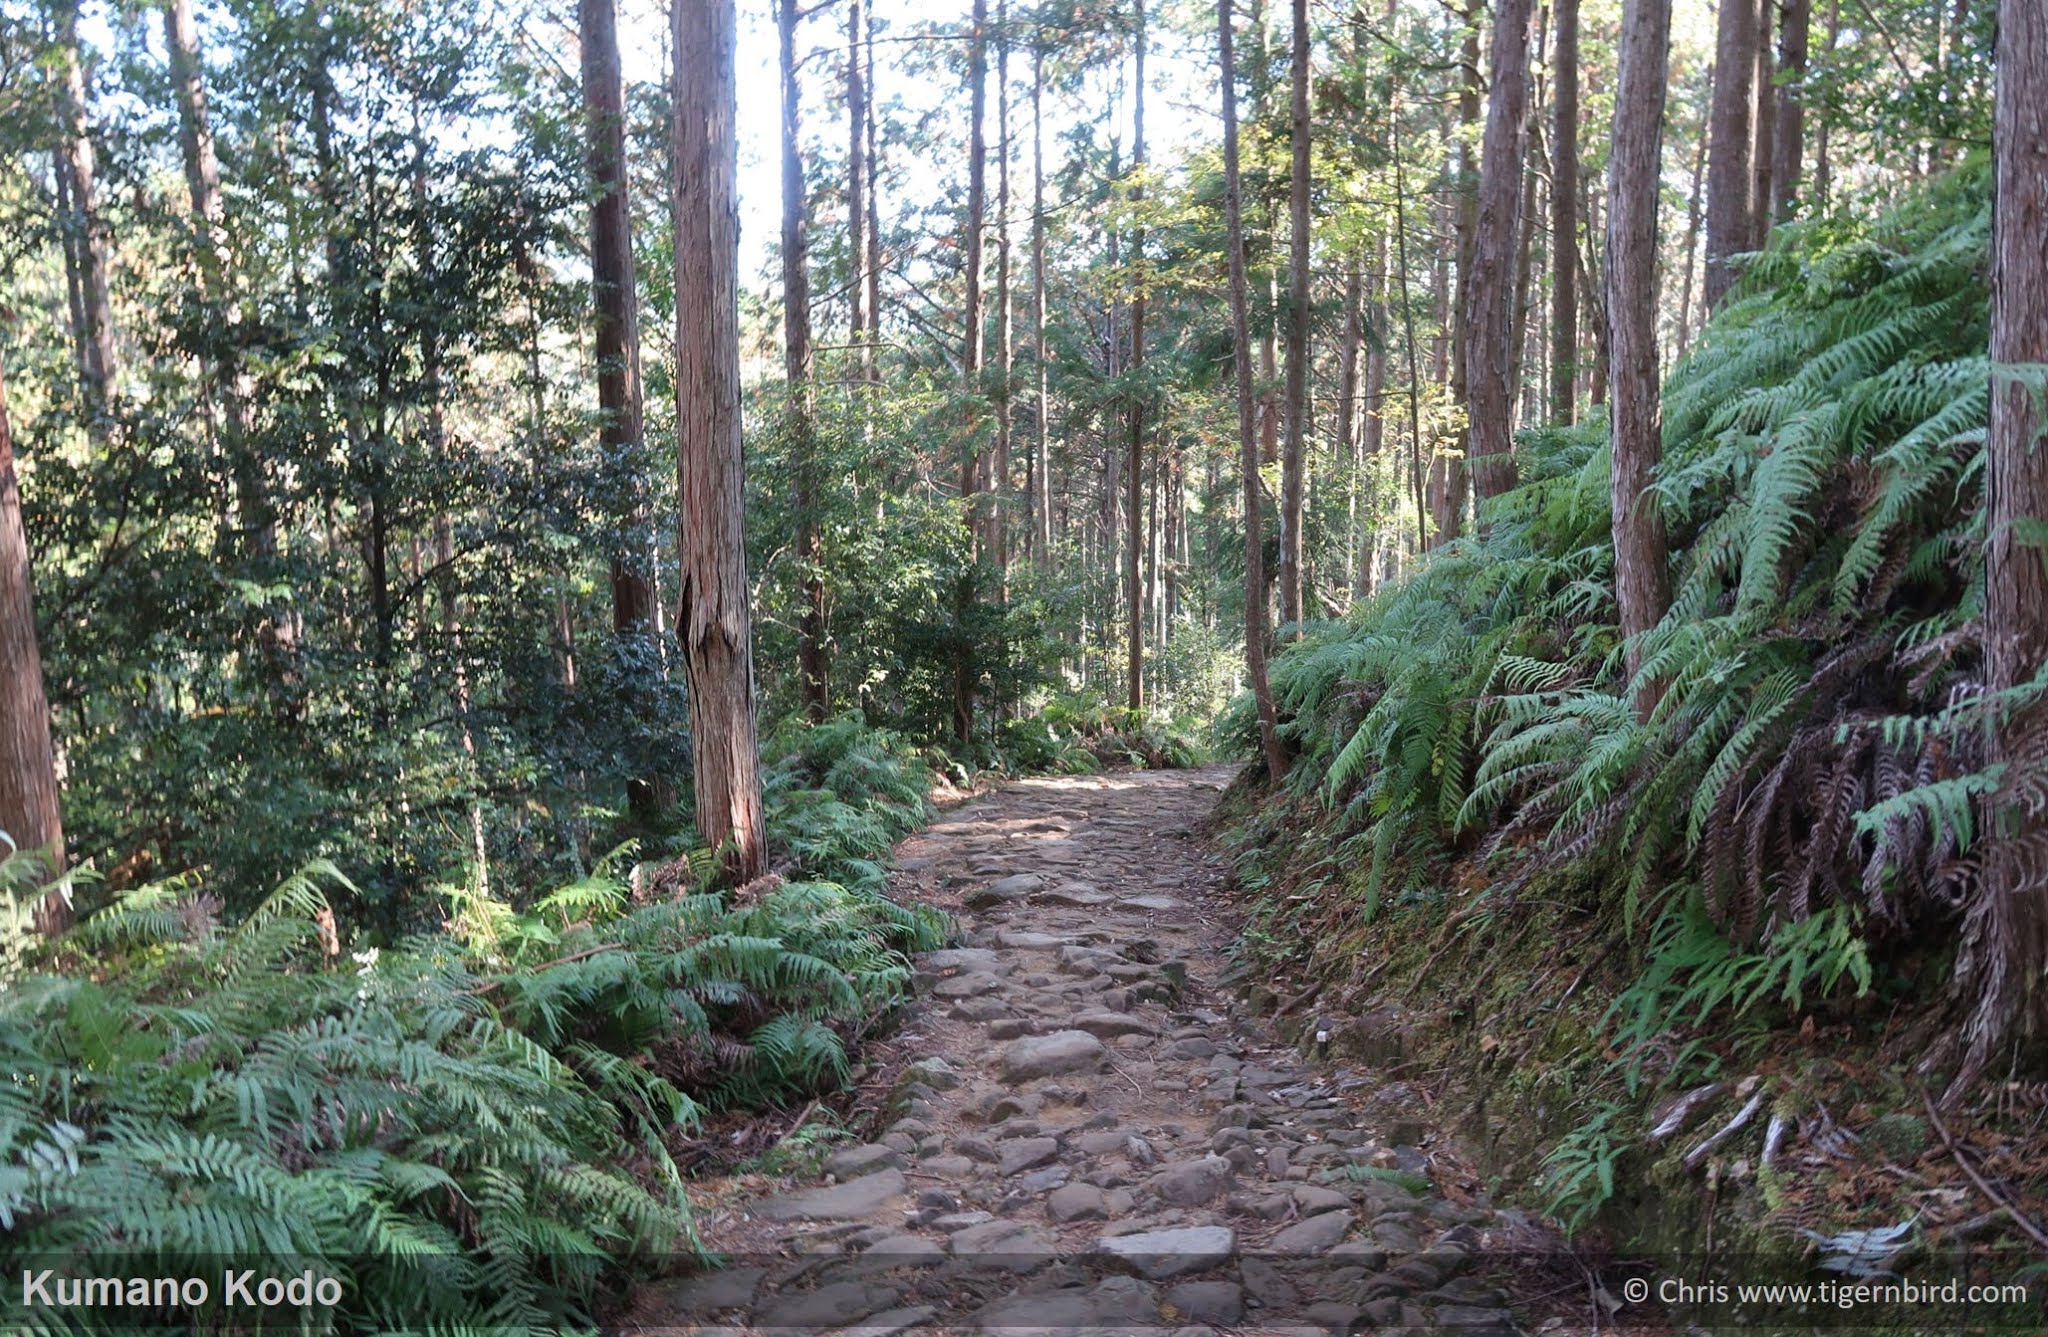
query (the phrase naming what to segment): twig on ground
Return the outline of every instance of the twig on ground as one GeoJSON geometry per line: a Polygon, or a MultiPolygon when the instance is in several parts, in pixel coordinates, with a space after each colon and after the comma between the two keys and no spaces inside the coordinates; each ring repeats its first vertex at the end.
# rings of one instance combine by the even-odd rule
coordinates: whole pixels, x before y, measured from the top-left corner
{"type": "Polygon", "coordinates": [[[1996,1206],[2002,1209],[2022,1231],[2044,1248],[2048,1248],[2048,1234],[1989,1184],[1967,1158],[1939,1114],[1931,1098],[1923,1091],[1923,1103],[1930,1120],[1951,1156],[1980,1191],[1996,1206]]]}

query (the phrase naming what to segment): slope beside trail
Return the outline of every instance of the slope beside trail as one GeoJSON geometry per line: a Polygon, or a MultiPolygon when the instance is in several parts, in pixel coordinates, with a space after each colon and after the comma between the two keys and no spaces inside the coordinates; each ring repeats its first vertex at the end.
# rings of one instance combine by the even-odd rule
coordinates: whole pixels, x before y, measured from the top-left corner
{"type": "Polygon", "coordinates": [[[730,1265],[640,1296],[628,1330],[708,1332],[1182,1332],[1558,1332],[1588,1291],[1580,1276],[1516,1263],[1549,1243],[1527,1216],[1494,1209],[1420,1117],[1414,1089],[1317,1062],[1285,1046],[1235,998],[1225,864],[1202,836],[1231,768],[1025,779],[956,808],[899,847],[892,892],[955,912],[960,945],[918,959],[918,1001],[889,1045],[903,1059],[865,1144],[842,1144],[815,1182],[707,1194],[698,1227],[730,1265]],[[1510,1296],[1555,1294],[1536,1307],[1510,1296]]]}

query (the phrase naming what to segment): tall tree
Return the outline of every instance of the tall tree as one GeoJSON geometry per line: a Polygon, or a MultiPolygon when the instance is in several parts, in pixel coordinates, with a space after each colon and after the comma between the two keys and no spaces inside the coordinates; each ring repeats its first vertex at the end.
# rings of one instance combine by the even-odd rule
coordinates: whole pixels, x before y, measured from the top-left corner
{"type": "Polygon", "coordinates": [[[117,374],[108,264],[108,233],[98,205],[97,161],[90,129],[87,91],[78,35],[78,0],[57,0],[56,86],[61,138],[59,171],[70,200],[70,213],[63,224],[69,234],[79,296],[78,350],[82,383],[89,412],[103,409],[117,374]]]}
{"type": "Polygon", "coordinates": [[[1225,202],[1232,333],[1245,530],[1245,653],[1269,783],[1278,784],[1285,776],[1289,762],[1278,734],[1277,717],[1266,666],[1266,619],[1258,448],[1242,201],[1232,15],[1232,0],[1217,0],[1225,179],[1225,202]]]}
{"type": "Polygon", "coordinates": [[[1041,568],[1051,565],[1051,512],[1049,433],[1049,369],[1046,340],[1046,220],[1042,106],[1044,86],[1045,39],[1042,24],[1033,22],[1032,129],[1033,140],[1032,297],[1036,391],[1033,431],[1032,495],[1033,549],[1041,568]]]}
{"type": "Polygon", "coordinates": [[[1310,301],[1310,194],[1311,190],[1310,43],[1307,0],[1292,0],[1290,142],[1291,146],[1289,294],[1286,347],[1287,426],[1282,465],[1278,575],[1281,622],[1298,627],[1305,620],[1303,519],[1306,484],[1305,434],[1308,404],[1310,301]]]}
{"type": "Polygon", "coordinates": [[[1550,181],[1552,292],[1549,414],[1555,422],[1569,424],[1575,420],[1578,365],[1577,218],[1579,151],[1579,0],[1556,0],[1556,38],[1552,65],[1554,85],[1551,177],[1550,181]]]}
{"type": "Polygon", "coordinates": [[[696,824],[731,878],[742,883],[760,875],[766,859],[755,711],[749,586],[746,575],[743,515],[744,473],[739,366],[737,164],[734,67],[735,21],[733,0],[674,0],[672,12],[677,417],[681,564],[677,629],[687,669],[696,824]]]}
{"type": "Polygon", "coordinates": [[[1792,218],[1802,173],[1804,144],[1805,82],[1807,71],[1812,0],[1783,0],[1780,21],[1779,80],[1775,113],[1772,180],[1774,217],[1780,222],[1792,218]]]}
{"type": "Polygon", "coordinates": [[[1710,140],[1707,191],[1707,234],[1702,301],[1710,313],[1735,281],[1731,258],[1747,249],[1750,229],[1750,172],[1752,93],[1756,67],[1757,11],[1754,0],[1720,0],[1709,129],[1710,140]]]}
{"type": "Polygon", "coordinates": [[[796,42],[799,13],[797,0],[781,0],[777,9],[781,95],[782,272],[787,431],[791,455],[797,520],[797,557],[802,566],[802,605],[798,629],[799,696],[810,720],[821,723],[831,712],[825,641],[825,601],[817,446],[814,422],[812,348],[806,226],[806,186],[800,139],[800,87],[796,42]]]}
{"type": "Polygon", "coordinates": [[[1012,149],[1009,91],[1010,34],[1008,0],[998,0],[997,24],[997,112],[998,130],[996,236],[996,429],[990,521],[990,544],[1006,598],[1009,562],[1008,515],[1012,449],[1014,352],[1012,316],[1012,267],[1010,225],[1011,195],[1010,170],[1012,149]]]}
{"type": "MultiPolygon", "coordinates": [[[[40,854],[51,877],[63,872],[64,856],[60,799],[40,652],[32,604],[32,582],[7,405],[4,365],[0,365],[0,827],[16,849],[40,854]]],[[[60,889],[48,894],[34,912],[35,928],[48,935],[68,927],[72,916],[67,894],[60,889]]]]}
{"type": "Polygon", "coordinates": [[[1469,467],[1475,501],[1482,506],[1512,486],[1512,395],[1508,380],[1511,338],[1516,331],[1513,306],[1515,252],[1518,241],[1530,75],[1529,62],[1534,14],[1532,0],[1499,0],[1496,10],[1485,129],[1481,160],[1477,220],[1469,285],[1462,303],[1468,326],[1464,349],[1469,430],[1469,467]]]}
{"type": "MultiPolygon", "coordinates": [[[[2048,159],[2048,9],[2034,0],[2001,0],[1995,60],[1991,355],[1993,382],[1986,447],[1986,572],[1985,645],[1991,689],[2009,691],[2033,681],[2048,658],[2048,564],[2037,531],[2048,518],[2048,416],[2042,412],[2040,369],[2048,360],[2048,159]]],[[[1968,1054],[1949,1096],[1975,1082],[2015,1023],[2038,1023],[2044,967],[2048,967],[2048,885],[2041,853],[2048,829],[2036,792],[2002,815],[1980,892],[1966,922],[1958,980],[1975,986],[1975,1009],[1965,1025],[1968,1054]]],[[[2014,770],[2039,768],[2048,707],[2035,699],[2002,728],[1997,751],[2014,770]]]]}
{"type": "Polygon", "coordinates": [[[625,110],[615,0],[579,0],[583,102],[586,120],[587,163],[592,189],[590,228],[594,299],[593,326],[597,387],[601,416],[598,439],[605,458],[624,471],[631,537],[612,552],[609,571],[614,631],[622,639],[647,636],[653,631],[656,601],[644,536],[651,521],[639,456],[644,446],[644,413],[636,283],[625,149],[625,110]]]}
{"type": "Polygon", "coordinates": [[[968,202],[963,237],[965,306],[963,314],[961,368],[968,408],[959,490],[966,504],[967,521],[978,541],[982,538],[984,521],[978,498],[984,466],[981,450],[979,401],[982,391],[984,324],[982,281],[986,150],[985,126],[986,82],[986,0],[973,0],[968,65],[970,113],[968,202]]]}
{"type": "Polygon", "coordinates": [[[1777,0],[1756,0],[1757,12],[1756,40],[1752,49],[1756,67],[1752,87],[1749,210],[1747,250],[1761,250],[1766,243],[1772,222],[1774,126],[1777,103],[1774,56],[1772,47],[1773,17],[1777,10],[1777,0]]]}
{"type": "Polygon", "coordinates": [[[875,349],[868,327],[869,305],[866,299],[866,261],[867,229],[865,177],[869,169],[866,159],[867,88],[861,64],[865,0],[848,0],[847,23],[847,53],[844,86],[848,118],[848,158],[846,195],[848,222],[848,256],[853,275],[849,285],[850,339],[857,349],[858,380],[864,383],[873,381],[875,349]]]}
{"type": "MultiPolygon", "coordinates": [[[[1606,310],[1611,358],[1612,471],[1611,492],[1616,588],[1631,675],[1641,666],[1640,637],[1662,617],[1668,605],[1667,543],[1660,502],[1650,487],[1662,450],[1656,324],[1658,281],[1656,261],[1661,139],[1669,61],[1670,0],[1626,0],[1620,37],[1619,73],[1608,186],[1606,310]]],[[[1661,690],[1651,684],[1636,684],[1635,710],[1646,722],[1661,690]]]]}
{"type": "MultiPolygon", "coordinates": [[[[1145,309],[1144,230],[1141,217],[1134,225],[1130,261],[1134,278],[1131,305],[1132,344],[1131,371],[1134,387],[1130,398],[1126,470],[1128,513],[1125,535],[1125,572],[1128,646],[1126,700],[1132,713],[1144,708],[1145,596],[1139,568],[1145,543],[1146,522],[1143,508],[1145,395],[1142,385],[1145,309]]],[[[1131,202],[1135,211],[1142,208],[1146,156],[1144,130],[1145,61],[1147,41],[1144,0],[1135,0],[1135,88],[1131,202]]]]}

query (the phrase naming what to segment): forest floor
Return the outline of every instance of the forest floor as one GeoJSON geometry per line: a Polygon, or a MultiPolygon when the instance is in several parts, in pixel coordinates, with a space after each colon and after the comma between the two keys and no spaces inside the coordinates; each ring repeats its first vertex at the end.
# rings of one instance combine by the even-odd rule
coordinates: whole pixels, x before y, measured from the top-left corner
{"type": "Polygon", "coordinates": [[[1244,972],[1230,954],[1237,914],[1226,862],[1206,844],[1205,827],[1232,767],[1025,779],[961,804],[899,846],[892,894],[954,912],[961,944],[918,959],[917,1000],[895,1032],[875,1047],[851,1122],[857,1132],[797,1175],[735,1174],[698,1183],[698,1229],[727,1267],[642,1291],[620,1330],[647,1332],[1172,1332],[1177,1334],[1448,1330],[1474,1334],[1593,1331],[1590,1276],[1532,1215],[1492,1204],[1413,1090],[1364,1070],[1317,1061],[1283,1045],[1234,995],[1244,972]]]}

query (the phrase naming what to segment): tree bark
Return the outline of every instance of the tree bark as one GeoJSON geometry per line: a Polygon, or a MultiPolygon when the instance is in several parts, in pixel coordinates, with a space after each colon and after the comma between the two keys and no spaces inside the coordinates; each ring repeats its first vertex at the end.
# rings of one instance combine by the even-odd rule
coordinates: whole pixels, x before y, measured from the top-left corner
{"type": "Polygon", "coordinates": [[[798,18],[797,0],[779,0],[777,14],[781,99],[782,270],[787,427],[797,516],[796,555],[802,569],[798,641],[799,695],[805,714],[814,723],[824,722],[831,712],[825,642],[825,593],[821,567],[823,557],[820,518],[820,475],[814,419],[813,352],[811,339],[805,180],[800,143],[800,87],[795,47],[798,18]]]}
{"type": "MultiPolygon", "coordinates": [[[[1128,516],[1124,554],[1128,637],[1126,702],[1135,716],[1144,710],[1145,590],[1140,571],[1141,555],[1146,546],[1147,518],[1143,505],[1145,396],[1141,384],[1136,384],[1130,397],[1126,473],[1128,516]]],[[[1135,88],[1131,202],[1134,211],[1142,209],[1146,160],[1144,128],[1145,65],[1147,41],[1144,0],[1135,0],[1135,88]]],[[[1145,292],[1143,223],[1134,224],[1130,260],[1133,277],[1131,308],[1132,340],[1131,372],[1135,382],[1141,382],[1144,360],[1145,292]]]]}
{"type": "Polygon", "coordinates": [[[609,559],[614,631],[621,640],[649,635],[653,627],[655,602],[645,535],[652,524],[640,459],[644,444],[644,409],[631,217],[625,150],[625,110],[615,0],[579,0],[583,100],[587,138],[587,165],[593,191],[590,226],[594,305],[593,331],[600,413],[599,442],[603,457],[624,473],[632,539],[618,546],[609,559]]]}
{"type": "Polygon", "coordinates": [[[1305,433],[1308,413],[1307,401],[1310,310],[1310,204],[1311,178],[1310,66],[1308,0],[1292,0],[1290,145],[1292,150],[1289,205],[1290,233],[1286,357],[1286,438],[1283,452],[1278,579],[1281,623],[1293,626],[1295,639],[1305,618],[1303,521],[1306,485],[1305,433]]]}
{"type": "Polygon", "coordinates": [[[1748,248],[1751,176],[1749,158],[1752,145],[1752,89],[1756,73],[1757,17],[1755,0],[1720,0],[1709,132],[1707,235],[1703,298],[1707,312],[1712,313],[1734,282],[1733,257],[1748,248]]]}
{"type": "Polygon", "coordinates": [[[1804,83],[1807,73],[1811,0],[1783,0],[1780,22],[1779,68],[1783,82],[1778,89],[1775,114],[1772,181],[1775,219],[1787,222],[1794,214],[1801,177],[1804,146],[1804,83]]]}
{"type": "Polygon", "coordinates": [[[1748,199],[1750,215],[1747,250],[1760,250],[1765,246],[1773,219],[1773,156],[1775,140],[1774,124],[1777,101],[1772,35],[1776,0],[1757,0],[1757,36],[1754,48],[1756,70],[1752,91],[1751,184],[1748,199]]]}
{"type": "Polygon", "coordinates": [[[1245,648],[1248,673],[1258,719],[1261,747],[1269,782],[1277,786],[1284,778],[1289,764],[1277,731],[1277,718],[1267,672],[1265,640],[1266,636],[1258,446],[1256,429],[1247,272],[1243,227],[1231,0],[1217,0],[1224,152],[1226,222],[1234,362],[1245,528],[1245,648]]]}
{"type": "Polygon", "coordinates": [[[1466,399],[1470,419],[1469,467],[1475,501],[1481,509],[1513,485],[1511,395],[1508,377],[1511,359],[1513,276],[1524,163],[1524,134],[1530,91],[1529,54],[1534,13],[1531,0],[1499,0],[1496,13],[1471,275],[1464,306],[1466,321],[1466,399]]]}
{"type": "MultiPolygon", "coordinates": [[[[1668,606],[1667,543],[1659,498],[1649,490],[1660,457],[1661,435],[1656,331],[1658,187],[1669,53],[1670,0],[1625,0],[1620,43],[1618,88],[1608,186],[1606,305],[1611,355],[1612,470],[1611,493],[1616,589],[1629,671],[1633,678],[1641,665],[1640,637],[1660,620],[1668,606]]],[[[1637,718],[1647,721],[1661,694],[1660,684],[1633,683],[1637,718]]]]}
{"type": "MultiPolygon", "coordinates": [[[[848,220],[848,255],[853,274],[849,285],[850,319],[850,341],[856,346],[856,380],[863,386],[874,379],[874,349],[868,326],[868,305],[866,301],[866,162],[865,145],[867,91],[861,64],[865,0],[848,0],[845,93],[848,117],[848,163],[846,193],[848,220]]],[[[863,413],[863,429],[870,432],[872,425],[863,413]]]]}
{"type": "Polygon", "coordinates": [[[675,0],[672,11],[679,500],[682,537],[678,625],[688,676],[696,824],[731,879],[742,884],[760,875],[766,861],[756,730],[749,599],[744,542],[744,468],[740,398],[734,49],[734,0],[675,0]]]}
{"type": "Polygon", "coordinates": [[[1011,139],[1009,89],[1010,46],[1008,0],[998,0],[997,31],[997,73],[998,135],[996,245],[997,249],[996,300],[997,379],[996,428],[990,519],[992,557],[997,566],[1003,599],[1008,599],[1008,514],[1012,460],[1014,343],[1012,324],[1011,247],[1009,226],[1011,201],[1010,184],[1011,139]]]}
{"type": "Polygon", "coordinates": [[[866,201],[866,253],[864,266],[867,300],[868,342],[864,366],[870,385],[880,385],[880,369],[882,308],[880,290],[882,261],[878,182],[881,161],[877,139],[876,92],[873,40],[874,16],[870,7],[865,13],[862,36],[865,77],[863,90],[864,182],[866,201]]]}
{"type": "MultiPolygon", "coordinates": [[[[2048,131],[2048,10],[2034,0],[2001,0],[1995,64],[1991,359],[1994,373],[1986,449],[1987,522],[1985,639],[1991,689],[2009,690],[2032,681],[2048,656],[2048,565],[2038,540],[2025,532],[2048,521],[2048,454],[2038,378],[2030,386],[2016,370],[2048,363],[2048,131]]],[[[1966,1061],[1949,1092],[1951,1099],[1973,1084],[2014,1029],[2037,1029],[2041,1011],[2041,982],[2048,959],[2048,895],[2038,854],[2048,816],[2008,799],[2011,811],[1993,814],[1998,821],[1981,888],[1967,916],[1958,982],[1971,989],[1966,1061]]],[[[2037,701],[2018,711],[2001,729],[1996,751],[2014,768],[2030,765],[2038,753],[2048,707],[2037,701]]]]}
{"type": "Polygon", "coordinates": [[[983,306],[982,273],[985,206],[986,0],[972,0],[969,66],[970,102],[969,187],[963,244],[965,292],[961,367],[968,410],[960,488],[970,529],[980,544],[984,523],[978,496],[984,465],[979,446],[979,405],[983,364],[983,306]]]}
{"type": "MultiPolygon", "coordinates": [[[[32,600],[32,579],[7,407],[4,366],[0,366],[0,830],[16,849],[38,856],[49,878],[61,877],[65,860],[59,787],[32,600]]],[[[47,894],[32,914],[35,929],[48,936],[68,928],[73,917],[67,889],[60,887],[47,894]]],[[[9,852],[0,846],[0,860],[9,852]]]]}
{"type": "Polygon", "coordinates": [[[1561,425],[1575,422],[1578,366],[1577,216],[1579,153],[1579,0],[1556,0],[1556,42],[1552,65],[1554,81],[1552,168],[1550,185],[1552,286],[1550,381],[1550,416],[1561,425]]]}
{"type": "Polygon", "coordinates": [[[105,408],[117,374],[107,255],[108,233],[97,202],[96,157],[89,126],[88,97],[78,43],[78,0],[58,0],[57,97],[63,155],[73,215],[64,224],[73,234],[83,321],[81,381],[89,414],[96,415],[105,408]]]}
{"type": "Polygon", "coordinates": [[[1036,391],[1033,450],[1034,510],[1034,553],[1041,568],[1050,568],[1052,542],[1049,437],[1049,382],[1046,337],[1045,212],[1042,107],[1044,80],[1044,33],[1034,25],[1032,102],[1033,152],[1032,294],[1036,391]]]}
{"type": "Polygon", "coordinates": [[[1706,159],[1708,138],[1703,117],[1695,149],[1687,207],[1687,231],[1682,257],[1681,299],[1676,340],[1676,359],[1682,359],[1686,352],[1692,332],[1693,299],[1695,290],[1694,276],[1702,219],[1702,185],[1706,159]]]}

